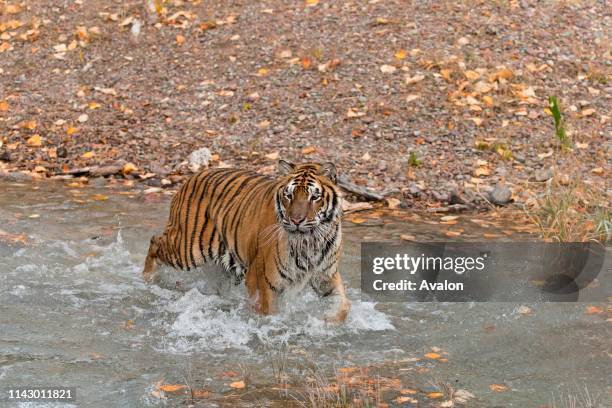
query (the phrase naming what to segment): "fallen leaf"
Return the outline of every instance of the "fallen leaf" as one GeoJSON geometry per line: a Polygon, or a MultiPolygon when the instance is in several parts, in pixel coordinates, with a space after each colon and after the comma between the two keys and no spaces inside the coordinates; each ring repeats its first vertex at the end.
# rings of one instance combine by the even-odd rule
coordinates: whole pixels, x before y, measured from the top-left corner
{"type": "Polygon", "coordinates": [[[400,392],[401,394],[406,395],[414,395],[418,393],[418,391],[413,389],[401,389],[400,392]]]}
{"type": "Polygon", "coordinates": [[[459,217],[460,216],[448,215],[446,216],[441,217],[441,221],[453,221],[458,219],[459,217]]]}
{"type": "Polygon", "coordinates": [[[163,384],[158,387],[158,389],[162,391],[171,393],[180,391],[186,388],[186,386],[185,385],[177,384],[163,384]]]}
{"type": "Polygon", "coordinates": [[[590,305],[591,306],[587,306],[585,310],[585,314],[588,315],[602,314],[604,311],[602,307],[598,306],[594,306],[590,305]]]}
{"type": "Polygon", "coordinates": [[[596,113],[595,109],[591,108],[583,110],[582,109],[581,116],[583,117],[587,117],[592,115],[596,113]]]}
{"type": "Polygon", "coordinates": [[[604,173],[604,169],[601,167],[596,167],[591,170],[592,173],[598,175],[603,175],[604,173]]]}
{"type": "Polygon", "coordinates": [[[402,404],[409,403],[414,404],[418,402],[419,401],[411,397],[405,396],[398,396],[395,400],[396,403],[398,404],[402,404]]]}
{"type": "Polygon", "coordinates": [[[402,49],[399,49],[394,55],[396,59],[402,60],[406,58],[407,57],[407,53],[406,50],[402,49]]]}
{"type": "Polygon", "coordinates": [[[300,59],[300,62],[303,68],[307,70],[311,68],[312,64],[312,61],[310,57],[306,56],[305,56],[300,59]]]}
{"type": "Polygon", "coordinates": [[[264,67],[265,68],[262,68],[258,69],[257,74],[259,76],[265,76],[269,73],[269,69],[264,67]]]}
{"type": "Polygon", "coordinates": [[[405,80],[405,84],[407,85],[411,85],[419,82],[426,78],[425,77],[424,75],[416,75],[411,77],[410,75],[406,75],[405,80]]]}
{"type": "Polygon", "coordinates": [[[505,392],[509,390],[509,388],[507,385],[503,384],[490,384],[489,387],[493,392],[505,392]]]}
{"type": "Polygon", "coordinates": [[[446,231],[445,235],[449,237],[457,237],[461,235],[463,233],[460,231],[454,231],[448,230],[450,231],[446,231]]]}
{"type": "Polygon", "coordinates": [[[232,382],[230,385],[231,388],[238,389],[242,389],[246,387],[245,382],[241,380],[241,381],[232,382]]]}
{"type": "Polygon", "coordinates": [[[469,71],[465,71],[464,74],[468,80],[475,80],[479,78],[480,78],[480,74],[478,72],[471,70],[467,70],[469,71]]]}
{"type": "Polygon", "coordinates": [[[400,237],[401,240],[407,241],[416,242],[416,238],[414,235],[406,234],[401,234],[400,237]]]}
{"type": "Polygon", "coordinates": [[[130,162],[126,164],[123,167],[122,171],[124,175],[127,175],[133,172],[138,170],[137,166],[134,164],[130,162]]]}
{"type": "Polygon", "coordinates": [[[320,0],[305,0],[307,6],[311,7],[314,6],[318,5],[319,1],[320,0]]]}
{"type": "Polygon", "coordinates": [[[35,147],[40,147],[42,144],[41,136],[37,134],[34,135],[28,139],[27,139],[26,143],[28,146],[35,147]]]}
{"type": "Polygon", "coordinates": [[[101,194],[96,194],[92,196],[92,199],[96,201],[107,201],[109,197],[105,195],[101,194]]]}
{"type": "Polygon", "coordinates": [[[415,100],[420,98],[420,95],[416,94],[411,94],[406,97],[406,102],[409,103],[415,100]]]}
{"type": "Polygon", "coordinates": [[[424,355],[426,358],[436,360],[441,358],[441,355],[437,353],[432,352],[424,355]]]}
{"type": "Polygon", "coordinates": [[[278,151],[277,152],[273,152],[265,155],[264,157],[270,160],[276,160],[278,159],[280,155],[278,151]]]}
{"type": "Polygon", "coordinates": [[[81,157],[87,159],[91,158],[95,156],[95,153],[93,151],[89,151],[81,155],[81,157]]]}
{"type": "Polygon", "coordinates": [[[533,312],[534,311],[530,308],[524,305],[521,305],[517,310],[518,313],[525,316],[526,315],[531,315],[533,312]]]}
{"type": "Polygon", "coordinates": [[[427,398],[434,399],[438,399],[443,397],[444,395],[443,393],[439,392],[430,392],[426,394],[427,398]]]}
{"type": "Polygon", "coordinates": [[[317,148],[313,146],[309,146],[302,149],[302,154],[306,155],[311,154],[317,151],[317,148]]]}
{"type": "Polygon", "coordinates": [[[489,76],[489,81],[492,82],[502,79],[506,80],[512,78],[513,74],[512,70],[506,69],[502,69],[494,73],[489,76]]]}
{"type": "Polygon", "coordinates": [[[75,127],[69,126],[71,127],[68,127],[66,131],[67,135],[71,135],[77,132],[78,132],[79,129],[75,127]]]}
{"type": "Polygon", "coordinates": [[[387,198],[386,201],[388,205],[388,208],[393,209],[395,209],[399,207],[401,203],[401,202],[399,199],[395,198],[387,198]]]}
{"type": "Polygon", "coordinates": [[[4,111],[5,112],[9,110],[9,106],[8,102],[4,101],[5,100],[0,100],[0,111],[4,111]]]}
{"type": "Polygon", "coordinates": [[[385,73],[386,74],[390,74],[394,73],[397,69],[396,67],[390,65],[386,65],[386,64],[380,67],[381,72],[385,73]]]}
{"type": "Polygon", "coordinates": [[[207,390],[202,390],[192,390],[191,395],[194,397],[192,398],[197,398],[201,399],[208,398],[211,396],[211,392],[207,390]]]}

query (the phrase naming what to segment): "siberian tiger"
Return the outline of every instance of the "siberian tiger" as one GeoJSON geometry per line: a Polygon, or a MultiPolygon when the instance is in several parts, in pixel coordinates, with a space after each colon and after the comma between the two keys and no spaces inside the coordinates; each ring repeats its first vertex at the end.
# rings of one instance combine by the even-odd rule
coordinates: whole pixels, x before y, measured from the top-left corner
{"type": "Polygon", "coordinates": [[[342,322],[346,319],[350,306],[338,268],[342,241],[341,225],[342,205],[336,181],[336,167],[328,162],[323,164],[309,163],[297,165],[279,160],[280,177],[274,178],[250,171],[234,169],[212,169],[199,172],[186,181],[172,199],[168,223],[163,234],[152,237],[143,273],[146,281],[151,282],[155,277],[156,264],[161,263],[184,269],[190,269],[208,262],[220,264],[240,280],[245,277],[248,294],[256,310],[263,314],[275,313],[277,296],[285,290],[310,285],[319,296],[335,295],[338,306],[333,315],[325,316],[328,321],[342,322]]]}

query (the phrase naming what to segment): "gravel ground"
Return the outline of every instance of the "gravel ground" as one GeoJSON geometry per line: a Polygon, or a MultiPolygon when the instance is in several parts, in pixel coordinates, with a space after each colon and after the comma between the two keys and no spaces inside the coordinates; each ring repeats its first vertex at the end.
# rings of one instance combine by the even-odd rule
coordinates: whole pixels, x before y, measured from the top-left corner
{"type": "Polygon", "coordinates": [[[396,191],[404,206],[422,203],[430,207],[478,200],[498,183],[509,188],[515,201],[527,201],[532,191],[541,191],[550,175],[566,181],[578,178],[609,191],[612,79],[611,41],[612,11],[606,1],[410,1],[394,0],[346,1],[333,0],[281,1],[160,1],[162,15],[150,10],[145,1],[34,1],[0,3],[0,169],[27,171],[48,178],[88,166],[135,164],[119,176],[141,180],[151,186],[174,185],[190,172],[186,158],[196,149],[207,146],[213,155],[211,165],[230,165],[272,172],[277,157],[298,161],[331,159],[353,182],[378,190],[396,191]],[[562,150],[557,141],[547,99],[551,94],[559,98],[574,148],[562,150]]]}

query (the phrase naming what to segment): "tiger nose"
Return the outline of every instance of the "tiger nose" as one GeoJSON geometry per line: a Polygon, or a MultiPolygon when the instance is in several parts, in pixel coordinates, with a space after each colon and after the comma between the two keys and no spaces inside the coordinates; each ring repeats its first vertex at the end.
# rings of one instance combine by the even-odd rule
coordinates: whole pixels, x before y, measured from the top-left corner
{"type": "Polygon", "coordinates": [[[290,217],[292,222],[296,225],[298,225],[305,220],[306,217],[299,216],[297,217],[290,217]]]}

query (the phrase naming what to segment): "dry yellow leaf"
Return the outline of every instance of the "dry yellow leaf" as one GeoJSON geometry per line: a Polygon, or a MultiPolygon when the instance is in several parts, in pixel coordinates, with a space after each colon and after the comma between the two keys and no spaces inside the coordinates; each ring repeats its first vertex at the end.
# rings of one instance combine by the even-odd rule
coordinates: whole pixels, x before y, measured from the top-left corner
{"type": "Polygon", "coordinates": [[[163,384],[158,387],[159,390],[170,393],[180,391],[186,388],[186,386],[179,384],[163,384]]]}
{"type": "Polygon", "coordinates": [[[596,112],[595,109],[591,108],[587,109],[586,109],[581,112],[581,116],[583,117],[587,117],[592,115],[596,112]]]}
{"type": "Polygon", "coordinates": [[[401,389],[400,392],[401,394],[406,395],[414,395],[418,393],[418,391],[413,389],[401,389]]]}
{"type": "Polygon", "coordinates": [[[493,392],[505,392],[509,390],[509,388],[507,385],[503,384],[490,384],[489,387],[493,392]]]}
{"type": "Polygon", "coordinates": [[[269,69],[267,68],[260,68],[257,73],[258,76],[265,76],[269,73],[269,69]]]}
{"type": "Polygon", "coordinates": [[[513,74],[512,70],[506,69],[502,69],[494,73],[489,76],[489,82],[493,82],[500,79],[504,79],[506,80],[512,78],[513,74]]]}
{"type": "Polygon", "coordinates": [[[26,141],[27,145],[33,147],[38,147],[42,145],[41,135],[35,134],[26,141]]]}
{"type": "Polygon", "coordinates": [[[245,382],[241,380],[241,381],[232,382],[230,385],[231,388],[238,389],[242,389],[246,387],[245,382]]]}
{"type": "Polygon", "coordinates": [[[66,131],[67,135],[72,135],[77,132],[78,132],[78,128],[70,126],[66,131]]]}
{"type": "Polygon", "coordinates": [[[488,168],[484,167],[479,167],[474,170],[474,176],[478,177],[491,175],[490,174],[490,170],[488,168]]]}
{"type": "Polygon", "coordinates": [[[453,81],[452,80],[451,73],[452,75],[452,70],[448,69],[442,69],[441,71],[440,69],[440,74],[443,78],[449,82],[453,81]]]}
{"type": "Polygon", "coordinates": [[[305,56],[300,59],[300,62],[303,68],[307,70],[308,69],[310,69],[312,65],[312,61],[310,57],[306,56],[305,56]]]}
{"type": "Polygon", "coordinates": [[[367,219],[356,217],[355,218],[351,218],[350,221],[355,224],[361,224],[367,221],[365,220],[367,219]]]}
{"type": "Polygon", "coordinates": [[[186,39],[185,38],[183,35],[177,34],[176,37],[176,44],[180,46],[184,44],[186,39]]]}
{"type": "Polygon", "coordinates": [[[446,232],[445,235],[449,237],[457,237],[461,235],[463,233],[460,231],[452,231],[450,230],[446,232]]]}
{"type": "Polygon", "coordinates": [[[468,80],[475,80],[479,78],[480,78],[480,74],[478,72],[471,70],[467,70],[469,71],[465,71],[464,74],[468,80]]]}
{"type": "Polygon", "coordinates": [[[427,393],[426,396],[431,399],[436,399],[441,398],[445,395],[443,393],[439,392],[429,392],[431,393],[427,393]]]}
{"type": "Polygon", "coordinates": [[[8,111],[9,109],[9,103],[3,100],[1,101],[0,102],[0,111],[8,111]]]}
{"type": "Polygon", "coordinates": [[[2,53],[9,50],[11,47],[10,43],[6,42],[2,42],[4,43],[0,44],[0,53],[2,53]]]}
{"type": "Polygon", "coordinates": [[[127,175],[133,172],[138,170],[137,166],[134,164],[130,162],[126,164],[123,167],[122,171],[124,175],[127,175]]]}
{"type": "Polygon", "coordinates": [[[316,6],[319,2],[319,0],[307,0],[305,1],[308,6],[316,6]]]}
{"type": "Polygon", "coordinates": [[[394,55],[396,59],[402,60],[406,58],[407,57],[407,53],[406,50],[402,49],[399,49],[394,55]]]}
{"type": "Polygon", "coordinates": [[[94,101],[88,104],[89,109],[94,110],[100,108],[101,106],[100,104],[94,101]]]}
{"type": "Polygon", "coordinates": [[[424,355],[425,357],[431,359],[436,360],[441,358],[441,355],[437,353],[431,352],[424,355]]]}
{"type": "Polygon", "coordinates": [[[4,13],[7,14],[16,14],[21,12],[21,8],[19,5],[15,4],[9,4],[4,7],[4,13]]]}
{"type": "Polygon", "coordinates": [[[96,194],[92,196],[92,199],[96,201],[107,201],[109,197],[105,195],[101,194],[96,194]]]}
{"type": "Polygon", "coordinates": [[[31,121],[26,121],[22,123],[21,122],[21,127],[30,130],[34,130],[37,126],[37,122],[33,120],[29,120],[31,121]]]}
{"type": "Polygon", "coordinates": [[[487,106],[492,107],[494,105],[494,101],[492,97],[488,95],[484,96],[482,98],[484,102],[487,106]]]}
{"type": "Polygon", "coordinates": [[[93,151],[89,151],[85,153],[80,157],[87,159],[91,158],[95,156],[95,153],[93,151]]]}

